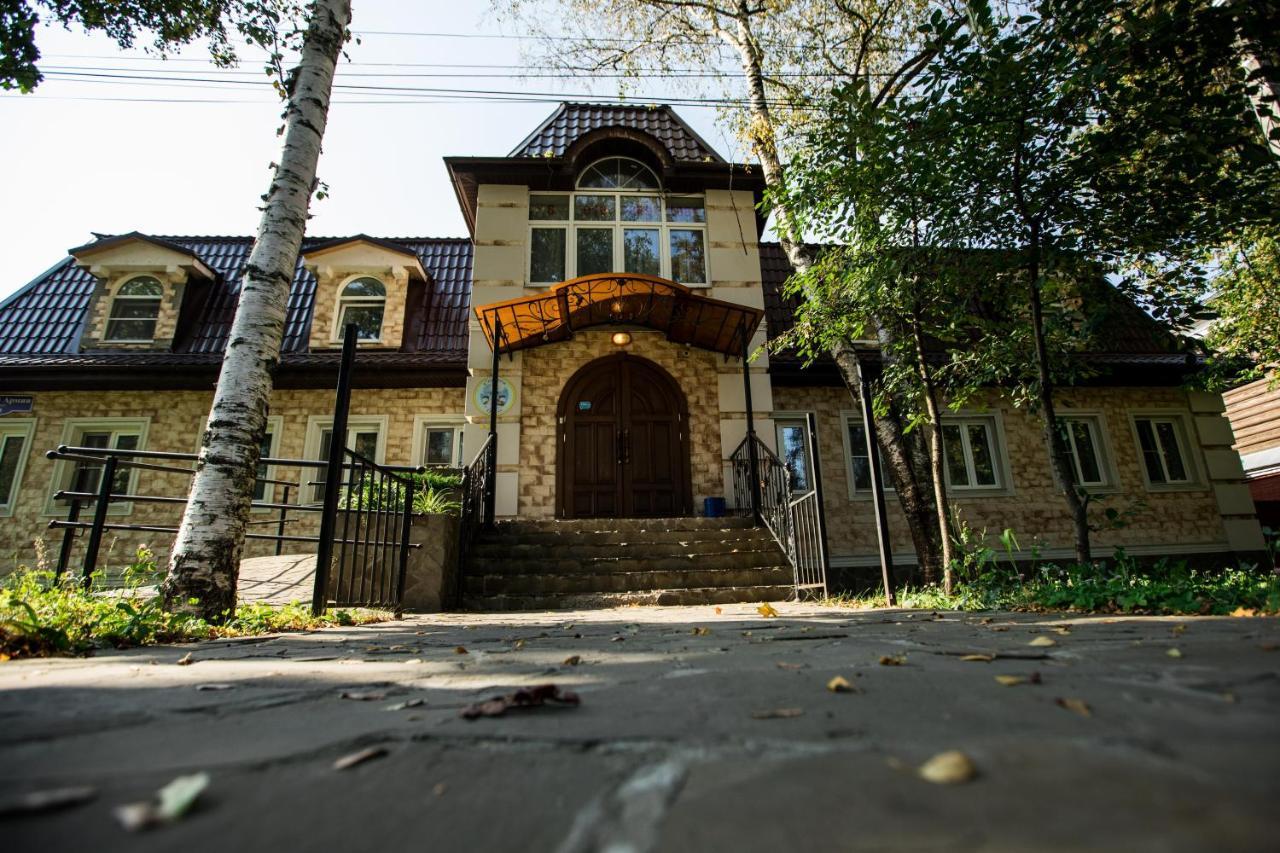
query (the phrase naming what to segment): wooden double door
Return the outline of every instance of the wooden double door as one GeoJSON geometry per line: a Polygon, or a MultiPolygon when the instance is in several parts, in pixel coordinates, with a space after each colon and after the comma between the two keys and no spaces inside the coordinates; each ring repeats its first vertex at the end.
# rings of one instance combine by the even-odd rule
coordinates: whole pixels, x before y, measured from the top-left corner
{"type": "Polygon", "coordinates": [[[670,517],[690,514],[688,415],[685,399],[676,381],[660,367],[641,358],[620,354],[593,361],[572,377],[562,393],[558,414],[557,515],[568,518],[615,517],[670,517]]]}

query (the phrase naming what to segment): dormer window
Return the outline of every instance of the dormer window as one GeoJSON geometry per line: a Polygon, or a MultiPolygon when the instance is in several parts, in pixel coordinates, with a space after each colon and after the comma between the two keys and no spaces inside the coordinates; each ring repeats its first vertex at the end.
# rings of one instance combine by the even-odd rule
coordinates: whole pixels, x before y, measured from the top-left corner
{"type": "Polygon", "coordinates": [[[709,280],[706,267],[705,201],[699,196],[663,196],[657,175],[641,162],[623,157],[608,157],[587,167],[580,175],[575,194],[534,194],[530,195],[529,282],[536,284],[553,284],[576,277],[600,273],[625,272],[669,278],[686,285],[706,285],[709,280]]]}
{"type": "Polygon", "coordinates": [[[370,277],[359,277],[344,285],[340,294],[337,326],[335,330],[334,339],[341,339],[347,325],[355,324],[357,331],[357,339],[361,341],[381,341],[387,293],[385,285],[377,279],[370,277]]]}
{"type": "Polygon", "coordinates": [[[150,342],[154,340],[163,294],[163,284],[153,276],[136,276],[120,285],[112,301],[110,312],[106,324],[104,340],[112,342],[150,342]]]}

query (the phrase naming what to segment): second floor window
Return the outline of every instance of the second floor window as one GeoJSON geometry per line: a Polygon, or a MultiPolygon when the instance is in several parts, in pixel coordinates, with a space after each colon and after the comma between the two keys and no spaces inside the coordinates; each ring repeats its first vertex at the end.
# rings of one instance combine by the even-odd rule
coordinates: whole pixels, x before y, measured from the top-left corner
{"type": "Polygon", "coordinates": [[[344,286],[340,294],[337,326],[335,330],[335,339],[342,339],[347,324],[355,324],[357,329],[357,339],[361,341],[380,341],[386,301],[386,289],[384,284],[376,278],[364,277],[353,280],[344,286]]]}
{"type": "Polygon", "coordinates": [[[164,287],[159,280],[150,276],[136,276],[120,286],[113,299],[105,330],[105,340],[117,342],[153,341],[159,316],[164,287]]]}
{"type": "Polygon", "coordinates": [[[706,264],[706,213],[703,197],[663,195],[656,175],[641,163],[614,156],[593,164],[582,173],[575,193],[533,194],[529,200],[530,237],[529,282],[549,285],[580,276],[600,273],[625,272],[664,277],[688,285],[708,284],[706,264]]]}

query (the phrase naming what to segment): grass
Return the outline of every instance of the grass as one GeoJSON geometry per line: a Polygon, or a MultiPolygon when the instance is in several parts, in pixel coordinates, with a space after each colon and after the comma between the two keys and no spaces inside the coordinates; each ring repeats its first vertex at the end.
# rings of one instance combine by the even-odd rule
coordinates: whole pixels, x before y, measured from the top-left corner
{"type": "MultiPolygon", "coordinates": [[[[1252,566],[1205,571],[1190,568],[1186,562],[1163,559],[1145,568],[1118,548],[1112,559],[1086,566],[1045,563],[1020,566],[1012,561],[997,561],[991,552],[979,559],[968,558],[960,570],[954,593],[948,597],[939,586],[909,587],[896,591],[900,607],[966,611],[1000,609],[1034,611],[1179,615],[1280,614],[1280,575],[1252,566]]],[[[828,600],[836,606],[869,607],[883,604],[882,592],[838,596],[828,600]]]]}
{"type": "Polygon", "coordinates": [[[103,575],[96,576],[87,591],[75,579],[59,578],[49,571],[22,569],[0,580],[0,661],[18,657],[86,654],[99,649],[246,636],[384,621],[392,616],[384,612],[358,609],[329,611],[319,616],[311,615],[309,603],[297,602],[276,606],[259,603],[240,604],[234,615],[216,624],[194,616],[164,612],[153,588],[160,578],[150,552],[140,548],[134,563],[125,570],[123,586],[105,590],[103,575]]]}

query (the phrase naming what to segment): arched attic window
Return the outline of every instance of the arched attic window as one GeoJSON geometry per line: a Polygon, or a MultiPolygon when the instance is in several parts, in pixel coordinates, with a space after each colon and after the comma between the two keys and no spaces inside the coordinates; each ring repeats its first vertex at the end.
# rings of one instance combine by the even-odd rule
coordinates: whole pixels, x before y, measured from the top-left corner
{"type": "Polygon", "coordinates": [[[163,295],[163,286],[157,278],[150,276],[136,276],[121,284],[113,299],[105,331],[105,340],[113,342],[151,342],[154,338],[163,295]]]}
{"type": "Polygon", "coordinates": [[[702,196],[663,196],[658,176],[647,165],[628,157],[610,156],[592,163],[580,173],[574,194],[530,194],[529,283],[546,284],[597,273],[624,272],[664,277],[686,285],[705,285],[709,279],[706,268],[705,204],[702,196]]]}
{"type": "Polygon", "coordinates": [[[361,341],[380,341],[386,302],[386,287],[380,280],[370,277],[360,277],[349,282],[340,290],[335,339],[341,339],[348,324],[356,324],[357,339],[361,341]]]}

